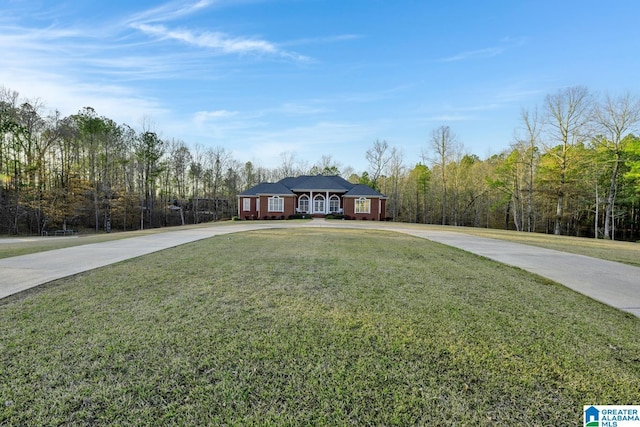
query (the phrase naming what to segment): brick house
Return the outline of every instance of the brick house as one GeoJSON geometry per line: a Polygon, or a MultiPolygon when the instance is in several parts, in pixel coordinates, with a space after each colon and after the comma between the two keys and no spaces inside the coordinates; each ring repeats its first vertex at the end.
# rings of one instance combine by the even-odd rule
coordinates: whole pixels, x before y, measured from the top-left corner
{"type": "Polygon", "coordinates": [[[324,217],[328,215],[344,215],[345,218],[375,220],[384,220],[387,197],[368,186],[361,184],[353,184],[338,176],[329,176],[318,175],[285,178],[275,183],[261,183],[243,192],[238,195],[238,218],[243,219],[282,219],[289,218],[297,214],[302,214],[317,217],[324,217]]]}

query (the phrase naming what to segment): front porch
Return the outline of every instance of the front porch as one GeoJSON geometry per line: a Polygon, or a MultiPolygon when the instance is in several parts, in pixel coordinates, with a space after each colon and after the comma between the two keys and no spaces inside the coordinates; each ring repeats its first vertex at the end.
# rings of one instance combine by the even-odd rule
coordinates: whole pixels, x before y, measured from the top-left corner
{"type": "Polygon", "coordinates": [[[336,194],[327,191],[322,193],[310,191],[307,193],[300,193],[296,194],[296,206],[295,210],[297,214],[308,214],[315,218],[322,218],[332,214],[335,215],[340,215],[344,213],[341,197],[336,194]]]}

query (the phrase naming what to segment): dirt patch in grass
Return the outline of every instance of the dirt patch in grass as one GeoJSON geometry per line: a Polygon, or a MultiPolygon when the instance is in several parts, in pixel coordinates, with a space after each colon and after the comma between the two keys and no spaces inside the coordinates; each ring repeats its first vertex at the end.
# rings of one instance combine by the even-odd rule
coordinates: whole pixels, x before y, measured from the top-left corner
{"type": "Polygon", "coordinates": [[[257,231],[211,238],[83,274],[2,300],[0,311],[0,425],[196,425],[576,425],[581,422],[582,404],[636,404],[640,399],[640,320],[566,289],[515,269],[432,242],[396,233],[326,229],[257,231]]]}

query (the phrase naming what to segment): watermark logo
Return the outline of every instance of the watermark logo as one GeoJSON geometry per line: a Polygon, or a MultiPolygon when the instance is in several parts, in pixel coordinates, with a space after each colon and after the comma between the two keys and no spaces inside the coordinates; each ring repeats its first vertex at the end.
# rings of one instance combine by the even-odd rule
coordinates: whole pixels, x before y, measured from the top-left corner
{"type": "Polygon", "coordinates": [[[584,414],[584,427],[599,427],[599,416],[600,410],[593,406],[585,407],[584,414]]]}
{"type": "Polygon", "coordinates": [[[584,427],[640,427],[640,405],[590,405],[584,407],[584,427]]]}

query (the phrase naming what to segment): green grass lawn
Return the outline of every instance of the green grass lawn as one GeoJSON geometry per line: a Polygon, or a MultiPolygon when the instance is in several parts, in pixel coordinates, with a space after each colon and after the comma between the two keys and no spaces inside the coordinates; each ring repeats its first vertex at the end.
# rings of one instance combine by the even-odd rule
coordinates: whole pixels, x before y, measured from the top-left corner
{"type": "Polygon", "coordinates": [[[0,301],[0,425],[502,425],[581,425],[584,404],[637,404],[640,400],[640,319],[601,304],[561,286],[498,263],[422,239],[390,232],[323,229],[264,230],[221,236],[167,250],[52,283],[0,301]]]}

